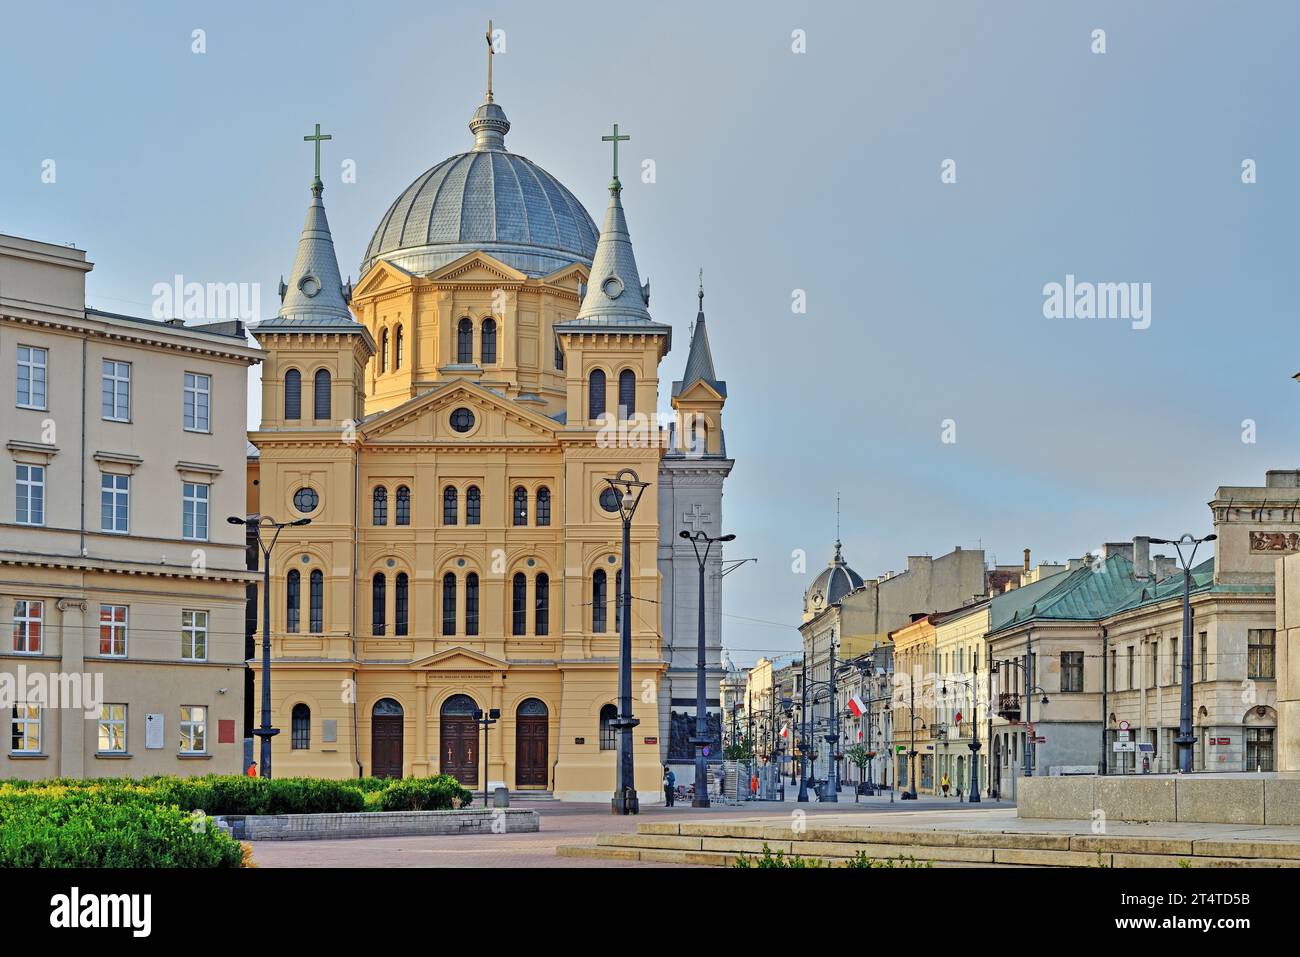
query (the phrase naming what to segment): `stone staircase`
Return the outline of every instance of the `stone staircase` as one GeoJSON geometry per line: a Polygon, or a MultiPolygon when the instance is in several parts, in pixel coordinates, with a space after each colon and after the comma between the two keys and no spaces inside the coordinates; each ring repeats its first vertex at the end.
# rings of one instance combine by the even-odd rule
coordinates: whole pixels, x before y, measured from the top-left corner
{"type": "Polygon", "coordinates": [[[728,821],[639,824],[635,833],[599,834],[594,845],[561,845],[556,854],[564,857],[730,867],[740,855],[761,856],[765,844],[774,853],[818,858],[827,866],[843,866],[858,853],[879,861],[894,860],[894,866],[970,867],[1300,867],[1300,841],[1173,838],[1152,836],[1037,833],[1020,831],[907,829],[893,827],[811,826],[796,834],[788,824],[728,821]]]}

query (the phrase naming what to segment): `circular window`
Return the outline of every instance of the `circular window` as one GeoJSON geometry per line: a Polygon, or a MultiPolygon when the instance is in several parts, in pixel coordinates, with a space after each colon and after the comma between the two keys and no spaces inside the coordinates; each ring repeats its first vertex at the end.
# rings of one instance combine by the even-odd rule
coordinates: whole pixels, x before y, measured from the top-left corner
{"type": "Polygon", "coordinates": [[[602,283],[602,290],[609,299],[614,300],[620,297],[624,291],[625,287],[621,279],[616,276],[611,276],[602,283]]]}
{"type": "Polygon", "coordinates": [[[473,428],[475,421],[474,415],[471,410],[462,407],[457,409],[451,414],[450,423],[453,430],[459,433],[465,433],[469,431],[473,428]]]}
{"type": "Polygon", "coordinates": [[[309,513],[313,511],[318,507],[319,501],[319,496],[313,489],[304,487],[299,489],[295,494],[293,498],[293,503],[296,509],[302,513],[309,513]]]}
{"type": "Polygon", "coordinates": [[[315,276],[309,274],[299,281],[299,289],[309,298],[314,297],[321,291],[321,283],[315,276]]]}
{"type": "Polygon", "coordinates": [[[620,501],[617,492],[611,488],[607,488],[601,493],[599,501],[602,508],[606,511],[612,513],[618,513],[620,506],[620,501]]]}

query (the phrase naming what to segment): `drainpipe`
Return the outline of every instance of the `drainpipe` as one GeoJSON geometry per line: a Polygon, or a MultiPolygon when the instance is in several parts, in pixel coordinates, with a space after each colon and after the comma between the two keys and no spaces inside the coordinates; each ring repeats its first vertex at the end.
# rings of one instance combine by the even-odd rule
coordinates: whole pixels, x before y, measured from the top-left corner
{"type": "MultiPolygon", "coordinates": [[[[86,554],[85,534],[86,528],[85,517],[86,491],[85,464],[87,407],[87,334],[82,336],[81,379],[80,477],[79,555],[84,558],[86,554]]],[[[85,583],[84,566],[81,574],[83,588],[85,583]]]]}
{"type": "MultiPolygon", "coordinates": [[[[352,530],[352,580],[351,623],[350,634],[352,658],[355,665],[358,659],[357,650],[357,565],[359,558],[359,443],[354,442],[354,479],[353,483],[354,511],[352,530]]],[[[359,727],[359,692],[357,678],[357,670],[354,666],[351,673],[353,688],[352,716],[353,720],[353,750],[359,778],[364,777],[364,768],[360,756],[359,727]]]]}
{"type": "Polygon", "coordinates": [[[1102,667],[1101,696],[1101,727],[1100,736],[1101,746],[1099,766],[1100,775],[1104,777],[1107,773],[1107,735],[1108,713],[1108,672],[1109,666],[1108,643],[1108,630],[1104,625],[1101,630],[1102,644],[1101,663],[1102,667]]]}

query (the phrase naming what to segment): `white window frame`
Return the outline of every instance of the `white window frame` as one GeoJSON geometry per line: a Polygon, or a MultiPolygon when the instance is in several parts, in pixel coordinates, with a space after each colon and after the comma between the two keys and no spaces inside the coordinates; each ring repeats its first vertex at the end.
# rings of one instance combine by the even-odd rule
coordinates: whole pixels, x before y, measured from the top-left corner
{"type": "Polygon", "coordinates": [[[185,431],[211,433],[211,375],[186,371],[184,375],[183,423],[185,431]],[[202,406],[202,414],[200,417],[200,406],[202,406]]]}
{"type": "Polygon", "coordinates": [[[124,703],[103,703],[101,707],[97,730],[97,754],[126,754],[128,750],[127,743],[127,734],[128,730],[127,719],[128,705],[124,703]],[[111,746],[115,729],[121,747],[104,747],[106,736],[111,746]]]}
{"type": "Polygon", "coordinates": [[[43,637],[43,600],[17,599],[14,605],[13,654],[41,655],[42,651],[43,637]],[[33,624],[38,625],[35,642],[32,641],[33,624]]]}
{"type": "Polygon", "coordinates": [[[206,730],[207,720],[207,707],[196,705],[181,705],[180,710],[179,728],[181,737],[179,754],[206,754],[207,734],[206,730]],[[196,739],[201,746],[195,747],[196,739]]]}
{"type": "Polygon", "coordinates": [[[11,710],[11,723],[9,745],[9,754],[42,754],[43,710],[40,705],[21,703],[13,706],[11,710]],[[21,725],[24,747],[15,747],[13,737],[21,725]],[[31,739],[33,725],[35,748],[25,746],[31,739]]]}
{"type": "Polygon", "coordinates": [[[130,422],[131,410],[131,363],[110,359],[104,357],[101,361],[101,416],[105,421],[122,422],[130,422]]]}
{"type": "Polygon", "coordinates": [[[117,473],[101,472],[101,531],[116,534],[128,534],[130,529],[130,476],[117,473]],[[120,506],[123,520],[121,527],[117,527],[118,511],[120,506]],[[111,487],[105,488],[106,480],[111,480],[111,487]],[[109,498],[107,506],[105,500],[106,494],[109,498]]]}
{"type": "Polygon", "coordinates": [[[102,642],[102,630],[106,624],[109,628],[109,653],[104,653],[100,644],[99,657],[112,658],[127,658],[129,633],[129,606],[111,603],[100,603],[100,641],[102,642]],[[121,652],[113,650],[117,643],[116,638],[119,631],[121,636],[121,652]],[[121,622],[117,621],[112,611],[118,609],[122,611],[121,622]],[[110,616],[106,621],[104,616],[106,611],[110,611],[110,616]]]}
{"type": "Polygon", "coordinates": [[[183,493],[182,536],[185,540],[196,541],[207,541],[210,527],[210,484],[183,482],[183,493]],[[202,535],[198,534],[200,505],[202,510],[202,535]],[[186,531],[188,521],[189,532],[186,531]],[[199,489],[203,490],[200,495],[199,489]]]}
{"type": "Polygon", "coordinates": [[[187,661],[207,661],[209,614],[207,610],[182,609],[182,637],[181,658],[187,661]],[[202,653],[196,655],[196,649],[201,641],[202,653]]]}
{"type": "Polygon", "coordinates": [[[20,525],[45,526],[45,480],[46,466],[23,463],[16,463],[15,472],[15,522],[20,525]],[[37,508],[33,509],[33,500],[38,500],[37,508]],[[36,520],[32,520],[34,510],[38,512],[36,520]],[[26,515],[21,511],[25,504],[26,515]]]}
{"type": "Polygon", "coordinates": [[[15,377],[15,398],[17,407],[43,411],[48,409],[48,352],[47,348],[19,344],[17,347],[15,377]],[[21,372],[25,368],[27,372],[28,401],[22,401],[20,391],[22,384],[21,372]],[[39,378],[41,398],[39,405],[32,401],[33,385],[39,378]]]}

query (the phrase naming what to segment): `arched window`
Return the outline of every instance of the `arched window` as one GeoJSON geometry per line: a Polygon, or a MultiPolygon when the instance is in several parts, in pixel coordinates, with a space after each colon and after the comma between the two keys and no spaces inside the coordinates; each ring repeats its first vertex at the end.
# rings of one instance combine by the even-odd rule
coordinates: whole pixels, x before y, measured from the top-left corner
{"type": "Polygon", "coordinates": [[[617,731],[613,723],[617,718],[618,714],[616,706],[612,704],[606,704],[601,708],[599,716],[600,750],[605,751],[612,751],[617,749],[617,731]]]}
{"type": "Polygon", "coordinates": [[[291,714],[291,750],[305,750],[310,748],[310,709],[306,704],[298,703],[293,708],[291,714]]]}
{"type": "Polygon", "coordinates": [[[525,635],[527,623],[526,606],[526,576],[521,572],[515,574],[513,578],[512,597],[512,634],[516,636],[525,635]]]}
{"type": "Polygon", "coordinates": [[[445,487],[444,492],[444,507],[443,524],[449,526],[453,526],[457,524],[458,498],[458,493],[455,487],[450,485],[445,487]]]}
{"type": "Polygon", "coordinates": [[[372,635],[381,636],[385,634],[386,581],[383,573],[377,573],[373,576],[372,585],[372,635]]]}
{"type": "Polygon", "coordinates": [[[396,491],[395,524],[399,526],[405,526],[410,525],[410,491],[408,487],[403,485],[398,487],[396,491]]]}
{"type": "Polygon", "coordinates": [[[636,377],[634,372],[629,369],[621,372],[619,378],[619,398],[618,402],[620,413],[620,418],[627,419],[636,412],[636,377]]]}
{"type": "Polygon", "coordinates": [[[536,522],[537,526],[549,526],[551,522],[551,496],[548,488],[544,486],[539,488],[537,493],[536,508],[536,522]]]}
{"type": "Polygon", "coordinates": [[[616,572],[615,581],[615,587],[613,599],[615,608],[615,631],[620,634],[622,633],[623,604],[622,598],[623,590],[623,572],[620,570],[616,572]]]}
{"type": "Polygon", "coordinates": [[[481,337],[480,364],[485,365],[496,364],[496,321],[491,318],[485,318],[481,327],[481,337]]]}
{"type": "Polygon", "coordinates": [[[395,584],[395,627],[394,632],[395,636],[406,636],[408,632],[409,606],[408,591],[409,581],[407,573],[403,572],[397,574],[395,584]]]}
{"type": "Polygon", "coordinates": [[[387,524],[387,491],[385,486],[377,486],[373,492],[373,524],[376,526],[383,526],[387,524]]]}
{"type": "Polygon", "coordinates": [[[469,636],[479,635],[479,581],[477,573],[470,573],[466,576],[465,623],[465,634],[469,636]]]}
{"type": "Polygon", "coordinates": [[[554,368],[558,371],[563,371],[564,367],[564,355],[558,338],[557,336],[554,349],[554,368]]]}
{"type": "Polygon", "coordinates": [[[607,626],[607,578],[604,569],[597,569],[593,575],[592,602],[592,633],[600,634],[605,633],[607,626]]]}
{"type": "Polygon", "coordinates": [[[535,580],[535,635],[540,636],[546,636],[549,632],[549,576],[544,573],[539,573],[535,580]]]}
{"type": "Polygon", "coordinates": [[[692,417],[691,428],[690,452],[701,455],[707,451],[707,426],[703,416],[698,414],[692,417]]]}
{"type": "Polygon", "coordinates": [[[301,419],[301,373],[295,369],[290,369],[285,373],[284,382],[284,419],[294,421],[301,419]]]}
{"type": "Polygon", "coordinates": [[[299,631],[300,600],[300,572],[295,569],[288,572],[286,586],[286,632],[295,633],[299,631]]]}
{"type": "Polygon", "coordinates": [[[309,612],[309,629],[311,633],[318,634],[323,631],[323,572],[317,568],[310,573],[309,612]]]}
{"type": "Polygon", "coordinates": [[[479,525],[481,520],[481,494],[478,486],[471,486],[467,489],[466,500],[466,525],[479,525]]]}
{"type": "Polygon", "coordinates": [[[597,369],[592,371],[589,377],[589,419],[597,419],[604,415],[606,408],[606,376],[602,370],[597,369]]]}
{"type": "Polygon", "coordinates": [[[332,418],[331,374],[323,368],[315,372],[313,386],[314,420],[328,420],[332,418]]]}
{"type": "Polygon", "coordinates": [[[527,491],[522,487],[518,487],[514,490],[513,499],[513,507],[512,509],[514,526],[526,526],[528,522],[528,500],[527,491]]]}
{"type": "Polygon", "coordinates": [[[386,327],[381,334],[379,354],[379,368],[380,374],[385,374],[388,370],[389,332],[386,327]]]}
{"type": "Polygon", "coordinates": [[[444,575],[443,584],[442,609],[443,607],[442,634],[448,636],[456,634],[456,576],[449,572],[444,575]]]}
{"type": "Polygon", "coordinates": [[[461,364],[473,364],[473,324],[469,318],[462,318],[459,322],[457,336],[457,362],[461,364]]]}
{"type": "Polygon", "coordinates": [[[394,370],[400,370],[403,364],[404,352],[404,344],[403,327],[399,324],[396,328],[395,332],[394,347],[394,370]]]}

